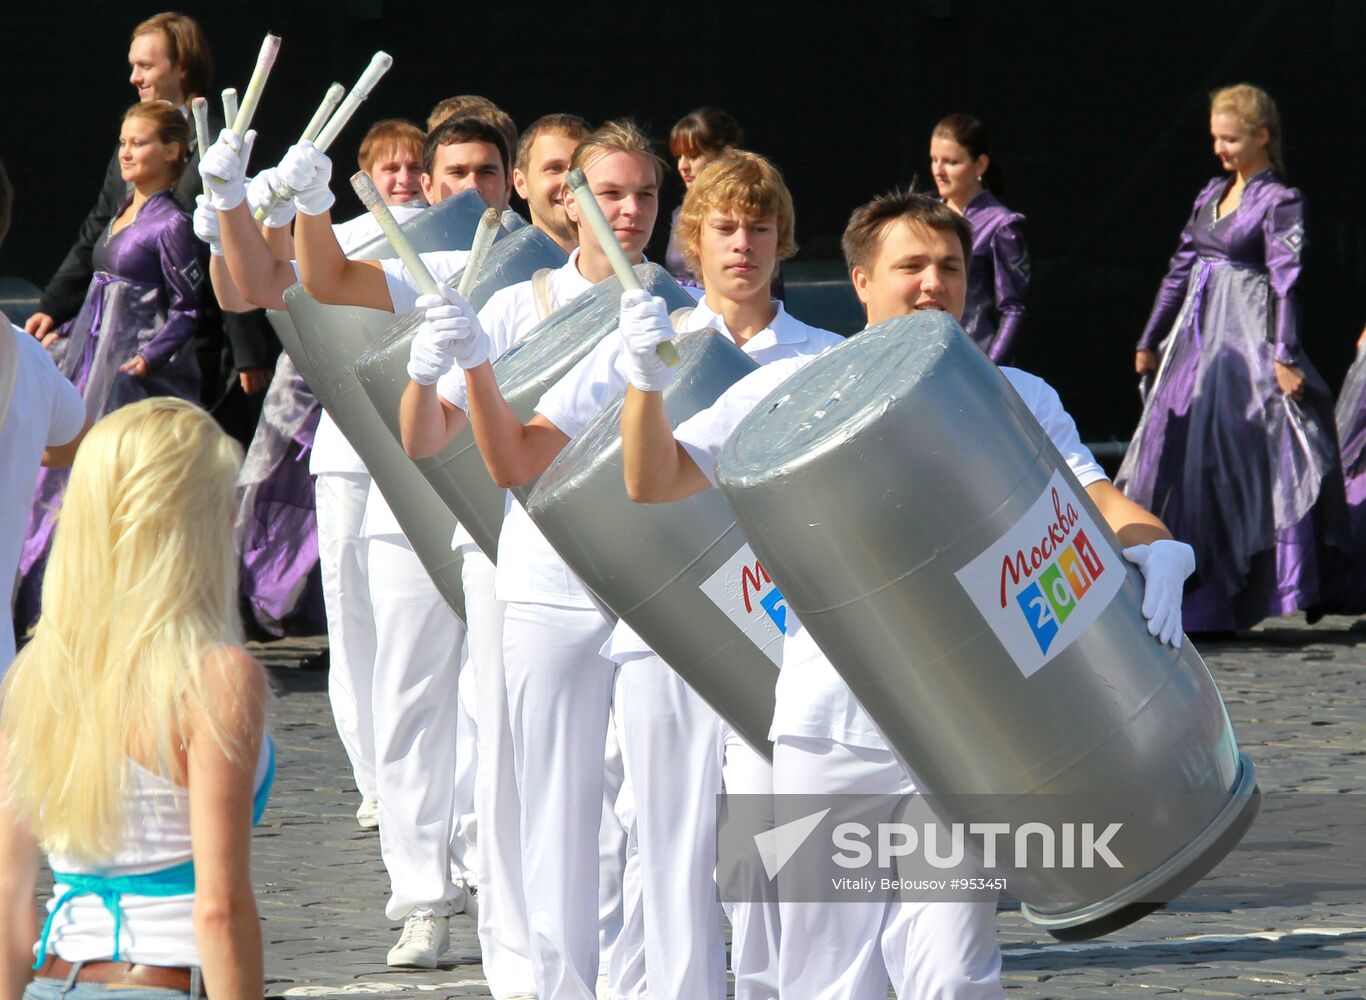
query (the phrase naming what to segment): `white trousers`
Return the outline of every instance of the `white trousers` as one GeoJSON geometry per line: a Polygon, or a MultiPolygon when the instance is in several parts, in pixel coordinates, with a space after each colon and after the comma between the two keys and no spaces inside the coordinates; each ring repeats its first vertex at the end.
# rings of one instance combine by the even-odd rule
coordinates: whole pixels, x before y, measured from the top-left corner
{"type": "MultiPolygon", "coordinates": [[[[730,794],[770,795],[773,771],[767,761],[744,742],[661,658],[646,652],[622,658],[617,674],[614,711],[622,736],[628,783],[635,791],[646,942],[646,976],[652,1000],[725,1000],[727,989],[722,906],[716,900],[717,797],[724,788],[730,794]]],[[[737,1000],[777,997],[779,917],[776,905],[759,903],[725,904],[732,926],[732,962],[737,1000]]]]}
{"type": "Polygon", "coordinates": [[[605,791],[604,756],[615,664],[598,654],[611,628],[596,610],[508,601],[504,623],[504,656],[515,759],[522,805],[522,865],[536,993],[540,1000],[594,1000],[599,962],[599,885],[600,839],[605,791]]]}
{"type": "Polygon", "coordinates": [[[623,748],[614,710],[609,715],[604,761],[605,769],[603,811],[599,831],[599,981],[606,980],[605,988],[598,993],[605,1000],[635,1000],[649,996],[646,985],[644,917],[634,794],[625,772],[623,748]]]}
{"type": "MultiPolygon", "coordinates": [[[[1000,982],[1001,956],[995,936],[995,902],[913,902],[891,899],[877,902],[780,903],[784,942],[779,964],[780,987],[783,1000],[885,1000],[889,979],[900,1000],[998,1000],[1004,996],[1000,982]]],[[[774,790],[776,795],[845,794],[905,795],[915,790],[910,776],[890,752],[857,747],[825,739],[779,737],[774,746],[774,790]]]]}
{"type": "Polygon", "coordinates": [[[385,914],[392,920],[402,920],[416,907],[427,907],[439,915],[448,915],[460,892],[451,878],[450,850],[457,763],[457,722],[459,679],[466,630],[439,593],[407,541],[399,534],[370,539],[368,556],[377,643],[372,693],[381,851],[392,887],[385,914]]]}
{"type": "Polygon", "coordinates": [[[328,694],[338,734],[349,759],[357,789],[365,796],[374,796],[376,788],[373,725],[370,704],[376,642],[367,571],[367,544],[360,534],[370,482],[368,474],[325,474],[316,476],[315,491],[319,560],[328,634],[329,659],[328,694]]]}
{"type": "Polygon", "coordinates": [[[468,629],[469,660],[473,667],[479,764],[475,776],[475,804],[479,830],[479,891],[478,928],[484,973],[494,997],[535,993],[521,864],[521,818],[503,654],[504,603],[495,598],[493,563],[481,552],[467,549],[464,554],[463,581],[468,629]]]}
{"type": "Polygon", "coordinates": [[[479,866],[477,814],[475,808],[475,781],[478,759],[476,710],[477,696],[474,670],[469,668],[469,639],[467,630],[466,639],[467,656],[461,670],[456,720],[456,769],[454,787],[451,849],[452,877],[462,879],[472,886],[477,886],[479,866]]]}

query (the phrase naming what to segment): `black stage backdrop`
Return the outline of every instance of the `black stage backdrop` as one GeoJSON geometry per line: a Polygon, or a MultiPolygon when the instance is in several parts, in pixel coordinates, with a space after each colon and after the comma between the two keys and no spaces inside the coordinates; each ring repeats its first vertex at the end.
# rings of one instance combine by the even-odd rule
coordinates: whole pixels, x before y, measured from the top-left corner
{"type": "MultiPolygon", "coordinates": [[[[378,47],[394,55],[394,67],[335,147],[339,218],[360,210],[344,181],[367,122],[394,115],[420,120],[440,97],[471,92],[493,97],[522,125],[550,111],[575,111],[594,121],[631,114],[662,140],[675,119],[702,103],[723,106],[742,120],[749,145],[781,165],[795,194],[802,259],[833,260],[848,212],[868,197],[927,174],[928,133],[940,116],[966,110],[986,121],[1007,182],[1005,201],[1028,216],[1035,271],[1032,309],[1017,363],[1055,383],[1089,441],[1128,437],[1138,415],[1131,351],[1196,192],[1219,168],[1209,150],[1206,95],[1213,87],[1243,80],[1266,86],[1281,106],[1289,179],[1306,193],[1309,209],[1304,338],[1313,359],[1336,389],[1366,318],[1366,221],[1363,217],[1366,5],[1357,0],[1152,0],[1143,4],[1078,0],[913,0],[873,5],[756,2],[719,5],[561,3],[401,4],[388,0],[180,4],[206,27],[218,63],[213,88],[244,87],[266,29],[284,36],[281,55],[257,115],[256,167],[277,161],[333,79],[350,85],[378,47]]],[[[0,151],[18,191],[14,227],[0,255],[0,272],[45,284],[94,198],[124,109],[136,96],[127,82],[127,34],[136,22],[160,9],[155,3],[44,3],[7,0],[0,6],[0,151]]],[[[681,183],[670,173],[660,219],[681,198],[681,183]]]]}

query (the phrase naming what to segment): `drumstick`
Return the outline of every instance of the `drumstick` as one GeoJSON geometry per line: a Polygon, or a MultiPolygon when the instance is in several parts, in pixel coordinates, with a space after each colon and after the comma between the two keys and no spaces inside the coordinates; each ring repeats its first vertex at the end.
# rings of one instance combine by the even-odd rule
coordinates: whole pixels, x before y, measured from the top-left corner
{"type": "MultiPolygon", "coordinates": [[[[300,141],[311,141],[315,139],[327,120],[340,102],[346,90],[340,83],[333,83],[326,93],[322,102],[316,110],[301,136],[300,141]]],[[[259,223],[264,221],[269,213],[275,208],[292,197],[294,192],[285,185],[277,192],[270,202],[257,208],[254,214],[255,221],[259,223]]]]}
{"type": "Polygon", "coordinates": [[[239,137],[243,137],[249,128],[262,92],[278,54],[281,38],[268,33],[263,41],[249,84],[233,119],[232,129],[239,137]]]}
{"type": "Polygon", "coordinates": [[[225,88],[222,92],[222,104],[224,112],[224,121],[226,125],[230,127],[235,120],[239,107],[238,94],[236,88],[225,88]]]}
{"type": "MultiPolygon", "coordinates": [[[[569,173],[567,183],[580,209],[581,218],[591,229],[625,291],[644,290],[591,190],[582,169],[575,169],[569,173]]],[[[677,350],[669,340],[656,345],[656,353],[667,366],[673,367],[679,364],[680,360],[677,350]]]]}
{"type": "Polygon", "coordinates": [[[412,276],[422,294],[441,295],[440,288],[416,250],[412,246],[369,176],[363,171],[357,171],[351,178],[351,184],[362,202],[374,217],[384,235],[412,276]]]}
{"type": "Polygon", "coordinates": [[[208,112],[208,104],[206,98],[197,96],[192,99],[191,105],[192,115],[196,131],[196,139],[200,157],[206,152],[211,141],[209,133],[208,112]]]}
{"type": "Polygon", "coordinates": [[[462,274],[457,291],[462,298],[468,299],[485,259],[495,240],[500,223],[500,217],[497,210],[490,207],[485,210],[475,234],[469,255],[462,274]]]}
{"type": "Polygon", "coordinates": [[[325,153],[339,133],[343,130],[362,102],[366,100],[373,88],[391,67],[394,59],[384,51],[377,51],[351,91],[331,118],[318,134],[314,142],[317,149],[325,153]]]}

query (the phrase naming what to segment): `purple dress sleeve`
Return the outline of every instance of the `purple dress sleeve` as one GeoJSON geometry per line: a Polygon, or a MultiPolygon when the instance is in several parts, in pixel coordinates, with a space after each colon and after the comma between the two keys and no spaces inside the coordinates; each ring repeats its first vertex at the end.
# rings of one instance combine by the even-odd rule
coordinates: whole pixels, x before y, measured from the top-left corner
{"type": "Polygon", "coordinates": [[[1161,282],[1149,319],[1137,344],[1137,350],[1154,350],[1158,342],[1171,330],[1186,295],[1189,277],[1197,256],[1194,240],[1198,217],[1210,197],[1224,181],[1217,179],[1205,187],[1197,198],[1189,220],[1182,231],[1177,250],[1170,260],[1168,272],[1161,282]]]}
{"type": "Polygon", "coordinates": [[[183,346],[192,338],[199,324],[200,312],[200,299],[203,277],[196,253],[196,243],[189,218],[178,212],[168,220],[156,238],[164,288],[167,298],[166,320],[162,328],[139,352],[151,370],[158,370],[183,346]]]}
{"type": "Polygon", "coordinates": [[[1025,303],[1030,277],[1030,259],[1021,219],[1018,217],[1001,225],[993,235],[991,247],[993,264],[996,306],[1001,318],[997,334],[992,344],[989,354],[993,362],[1000,363],[1009,357],[1025,317],[1026,307],[1025,303]]]}
{"type": "Polygon", "coordinates": [[[1298,189],[1287,188],[1269,209],[1264,220],[1265,258],[1271,288],[1274,331],[1275,359],[1285,365],[1297,365],[1299,360],[1299,305],[1297,287],[1301,272],[1301,254],[1306,242],[1303,220],[1303,201],[1298,189]]]}

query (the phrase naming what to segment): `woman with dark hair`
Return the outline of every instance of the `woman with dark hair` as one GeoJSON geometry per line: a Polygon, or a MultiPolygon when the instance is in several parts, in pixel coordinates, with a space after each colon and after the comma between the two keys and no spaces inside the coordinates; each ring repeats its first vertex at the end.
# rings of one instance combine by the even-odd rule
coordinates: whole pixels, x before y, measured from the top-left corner
{"type": "MultiPolygon", "coordinates": [[[[686,187],[690,187],[698,174],[710,163],[741,144],[744,136],[742,128],[728,112],[712,107],[702,107],[687,114],[674,125],[670,133],[669,148],[686,187]]],[[[681,203],[670,219],[670,237],[665,259],[665,268],[684,286],[701,287],[701,282],[688,267],[675,231],[682,208],[681,203]]]]}
{"type": "MultiPolygon", "coordinates": [[[[120,134],[120,170],[133,191],[97,241],[93,253],[94,275],[79,314],[44,338],[60,369],[82,394],[91,421],[124,405],[150,396],[167,395],[198,401],[201,378],[192,339],[200,316],[201,272],[190,218],[173,197],[173,189],[188,159],[189,126],[177,107],[161,100],[132,105],[124,117],[120,134]]],[[[51,468],[40,475],[20,564],[21,580],[16,621],[24,629],[37,618],[43,569],[68,472],[51,468]]]]}
{"type": "Polygon", "coordinates": [[[1305,235],[1302,195],[1283,181],[1280,122],[1274,101],[1261,89],[1243,83],[1214,92],[1210,108],[1210,134],[1224,173],[1201,190],[1139,342],[1134,366],[1139,376],[1155,376],[1142,416],[1116,481],[1128,496],[1163,519],[1178,538],[1194,546],[1200,586],[1184,597],[1184,616],[1190,631],[1222,632],[1249,627],[1264,618],[1319,605],[1325,541],[1338,542],[1344,506],[1330,394],[1300,346],[1298,292],[1305,235]]]}
{"type": "Polygon", "coordinates": [[[931,172],[941,199],[972,224],[973,248],[962,328],[994,362],[1001,363],[1009,360],[1025,317],[1031,262],[1023,228],[1024,216],[1007,208],[998,198],[1004,191],[1000,169],[991,159],[985,126],[973,116],[954,113],[940,121],[933,130],[930,145],[931,172]]]}

